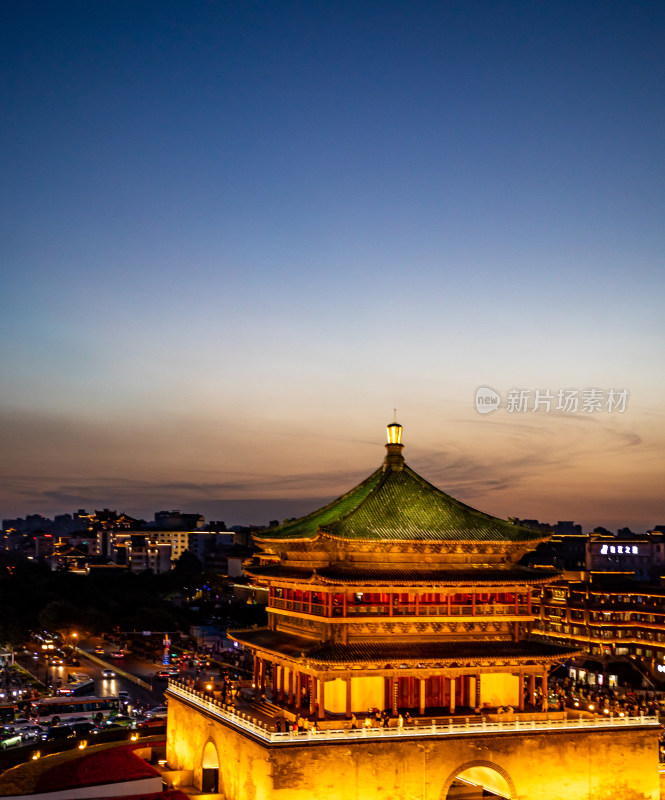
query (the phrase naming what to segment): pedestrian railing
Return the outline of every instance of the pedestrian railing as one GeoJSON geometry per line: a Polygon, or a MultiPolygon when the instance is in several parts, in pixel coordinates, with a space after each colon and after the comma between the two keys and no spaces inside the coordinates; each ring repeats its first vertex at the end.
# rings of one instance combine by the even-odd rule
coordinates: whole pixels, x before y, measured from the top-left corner
{"type": "Polygon", "coordinates": [[[394,727],[366,727],[350,728],[347,720],[346,726],[335,720],[321,721],[322,728],[299,732],[289,729],[285,731],[272,731],[273,723],[265,723],[233,706],[187,686],[178,681],[170,681],[166,694],[204,711],[209,715],[231,725],[271,744],[304,743],[322,743],[336,741],[388,739],[513,733],[593,730],[632,727],[658,727],[659,721],[657,716],[616,716],[580,717],[576,719],[552,719],[521,716],[512,718],[508,721],[489,722],[484,718],[452,719],[436,720],[429,722],[419,720],[416,724],[394,727]]]}

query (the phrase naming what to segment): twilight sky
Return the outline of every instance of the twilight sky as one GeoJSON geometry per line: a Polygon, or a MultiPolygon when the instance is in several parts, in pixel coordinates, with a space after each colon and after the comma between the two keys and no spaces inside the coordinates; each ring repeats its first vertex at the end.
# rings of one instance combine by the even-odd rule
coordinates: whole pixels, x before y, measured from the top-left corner
{"type": "Polygon", "coordinates": [[[179,508],[233,524],[297,515],[350,488],[382,463],[385,425],[397,407],[409,463],[440,488],[489,513],[642,530],[665,523],[665,268],[665,6],[662,2],[438,0],[434,1],[116,0],[112,2],[23,0],[3,3],[0,31],[1,121],[0,516],[9,517],[108,507],[151,519],[155,510],[179,508]],[[494,413],[478,414],[473,397],[481,385],[497,391],[503,403],[494,413]],[[558,392],[578,390],[579,410],[556,410],[558,392]],[[626,408],[613,407],[609,390],[630,392],[626,408]],[[526,391],[526,412],[508,398],[512,388],[526,391]],[[550,392],[554,399],[532,411],[536,391],[550,392]],[[600,407],[583,404],[589,389],[599,389],[600,407]]]}

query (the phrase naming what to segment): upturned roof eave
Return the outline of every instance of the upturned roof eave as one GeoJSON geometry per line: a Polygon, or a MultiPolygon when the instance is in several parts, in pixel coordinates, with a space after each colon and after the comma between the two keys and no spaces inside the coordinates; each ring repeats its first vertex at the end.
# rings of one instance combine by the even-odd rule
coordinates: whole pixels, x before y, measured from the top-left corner
{"type": "MultiPolygon", "coordinates": [[[[251,648],[275,655],[281,659],[296,661],[318,667],[333,668],[358,667],[377,668],[377,665],[389,663],[395,668],[395,664],[406,665],[415,668],[425,665],[453,668],[466,668],[474,666],[503,666],[553,663],[572,658],[583,652],[583,648],[570,646],[558,646],[557,652],[507,653],[497,654],[493,652],[448,656],[442,654],[430,655],[422,653],[412,656],[395,651],[391,653],[389,647],[385,653],[327,656],[320,656],[316,652],[323,644],[314,641],[300,640],[296,643],[298,652],[286,653],[268,644],[251,640],[258,634],[269,633],[269,628],[265,628],[228,631],[229,638],[242,643],[251,648]]],[[[464,641],[456,643],[463,651],[464,641]]],[[[486,644],[491,645],[492,641],[488,640],[486,644]]]]}

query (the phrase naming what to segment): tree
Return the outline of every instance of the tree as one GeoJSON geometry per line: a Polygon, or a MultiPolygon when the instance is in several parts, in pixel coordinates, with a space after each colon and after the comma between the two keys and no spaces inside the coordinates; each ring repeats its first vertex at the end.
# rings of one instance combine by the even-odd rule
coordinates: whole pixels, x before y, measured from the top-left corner
{"type": "Polygon", "coordinates": [[[70,602],[63,600],[54,600],[46,605],[39,614],[39,624],[45,630],[59,632],[67,636],[76,628],[81,628],[85,613],[85,609],[79,609],[70,602]]]}

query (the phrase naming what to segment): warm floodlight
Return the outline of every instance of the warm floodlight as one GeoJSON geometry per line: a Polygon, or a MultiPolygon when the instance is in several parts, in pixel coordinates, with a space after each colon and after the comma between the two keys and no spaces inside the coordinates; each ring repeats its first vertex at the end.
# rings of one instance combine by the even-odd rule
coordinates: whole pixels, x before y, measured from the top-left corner
{"type": "Polygon", "coordinates": [[[395,421],[387,426],[387,438],[388,444],[401,444],[402,426],[395,421]]]}

